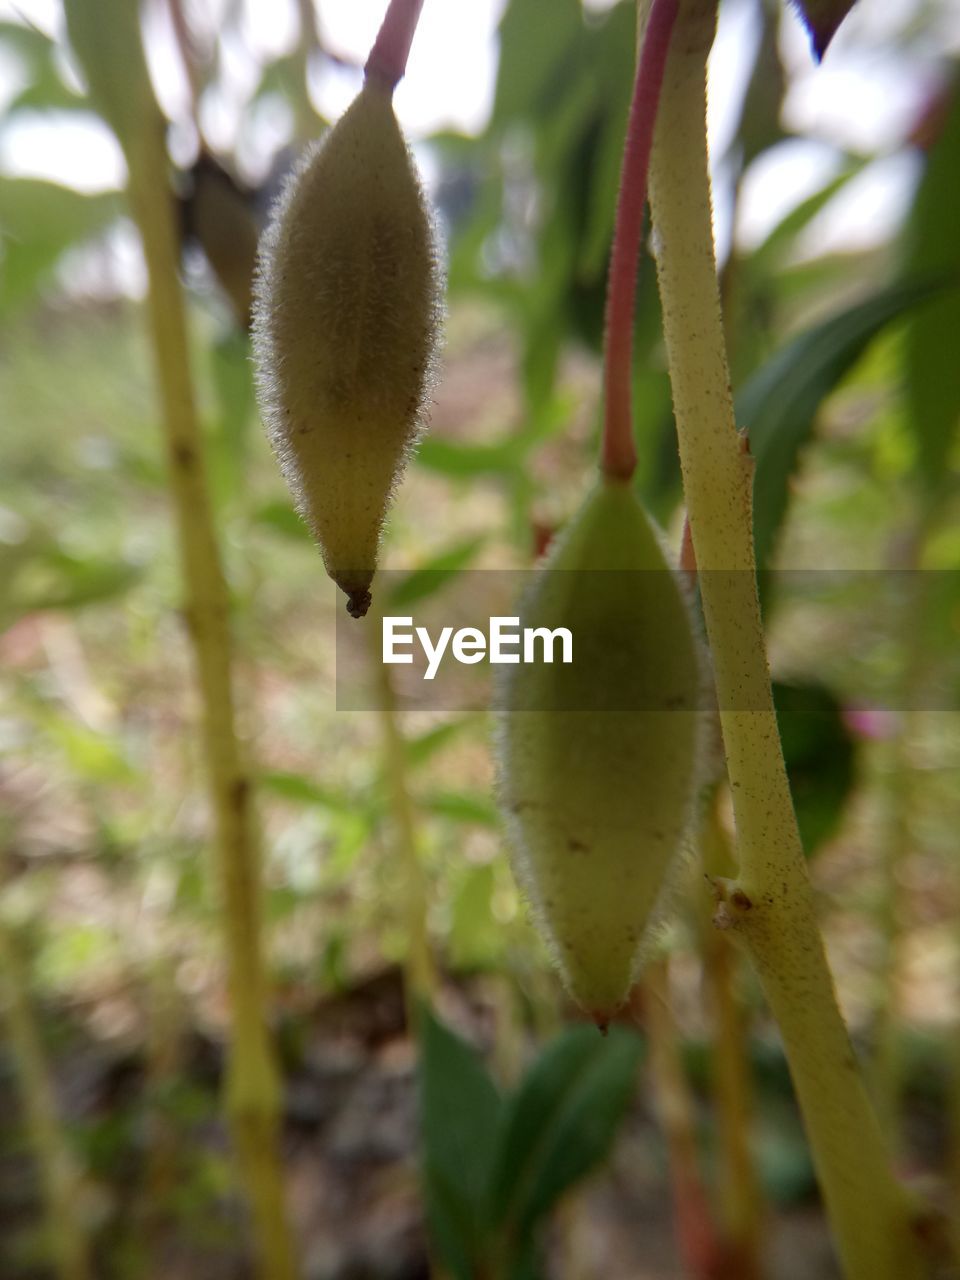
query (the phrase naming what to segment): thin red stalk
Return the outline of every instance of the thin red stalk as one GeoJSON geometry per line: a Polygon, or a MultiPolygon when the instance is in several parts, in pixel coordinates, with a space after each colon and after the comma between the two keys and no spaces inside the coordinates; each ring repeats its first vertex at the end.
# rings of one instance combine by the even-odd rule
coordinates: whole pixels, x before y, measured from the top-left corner
{"type": "Polygon", "coordinates": [[[373,77],[392,91],[404,74],[413,37],[424,0],[390,0],[386,15],[373,45],[364,69],[366,77],[373,77]]]}
{"type": "Polygon", "coordinates": [[[636,74],[621,175],[607,293],[604,385],[605,411],[601,469],[610,478],[629,479],[635,470],[636,458],[632,421],[632,356],[636,276],[646,198],[647,178],[656,115],[671,33],[677,13],[678,0],[653,0],[636,74]]]}

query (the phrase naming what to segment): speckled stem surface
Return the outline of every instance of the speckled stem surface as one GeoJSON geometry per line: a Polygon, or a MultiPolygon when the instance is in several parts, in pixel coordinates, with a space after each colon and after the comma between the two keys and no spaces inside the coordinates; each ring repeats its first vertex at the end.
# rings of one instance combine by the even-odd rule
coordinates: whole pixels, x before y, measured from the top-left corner
{"type": "Polygon", "coordinates": [[[723,333],[714,254],[706,145],[706,61],[715,33],[717,0],[682,0],[670,47],[651,160],[650,188],[660,289],[686,500],[713,663],[736,827],[740,874],[737,883],[718,884],[717,923],[736,930],[748,948],[783,1039],[844,1271],[849,1280],[907,1280],[927,1273],[914,1227],[916,1207],[892,1175],[880,1128],[867,1099],[828,968],[788,786],[775,715],[755,575],[751,506],[752,460],[735,423],[723,333]]]}

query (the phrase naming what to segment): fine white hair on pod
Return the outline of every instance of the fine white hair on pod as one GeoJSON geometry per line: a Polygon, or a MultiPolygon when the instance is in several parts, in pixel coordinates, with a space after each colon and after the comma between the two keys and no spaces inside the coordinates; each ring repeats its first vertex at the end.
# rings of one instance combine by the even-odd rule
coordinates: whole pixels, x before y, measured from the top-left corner
{"type": "Polygon", "coordinates": [[[348,596],[348,612],[358,617],[367,612],[385,516],[405,462],[424,425],[424,409],[432,382],[441,310],[439,258],[434,224],[411,155],[395,118],[389,91],[370,79],[343,117],[301,161],[280,195],[260,245],[253,328],[258,398],[270,440],[299,510],[320,547],[326,570],[348,596]]]}

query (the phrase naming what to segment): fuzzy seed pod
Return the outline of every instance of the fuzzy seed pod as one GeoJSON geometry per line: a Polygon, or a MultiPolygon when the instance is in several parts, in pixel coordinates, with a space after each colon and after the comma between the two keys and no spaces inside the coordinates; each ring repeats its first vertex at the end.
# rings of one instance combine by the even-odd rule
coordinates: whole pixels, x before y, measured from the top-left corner
{"type": "Polygon", "coordinates": [[[573,636],[573,665],[538,663],[510,666],[498,692],[499,801],[506,818],[516,872],[573,998],[603,1026],[625,999],[636,973],[645,927],[691,815],[697,780],[701,667],[689,609],[679,578],[668,566],[657,535],[628,484],[601,483],[550,552],[520,610],[522,627],[567,627],[573,636]]]}
{"type": "Polygon", "coordinates": [[[422,190],[392,108],[389,90],[370,78],[349,109],[289,180],[261,244],[254,324],[254,338],[261,408],[274,449],[299,509],[320,546],[327,571],[348,596],[348,609],[355,617],[366,613],[385,513],[404,461],[420,430],[435,345],[439,307],[439,286],[434,233],[422,190]]]}

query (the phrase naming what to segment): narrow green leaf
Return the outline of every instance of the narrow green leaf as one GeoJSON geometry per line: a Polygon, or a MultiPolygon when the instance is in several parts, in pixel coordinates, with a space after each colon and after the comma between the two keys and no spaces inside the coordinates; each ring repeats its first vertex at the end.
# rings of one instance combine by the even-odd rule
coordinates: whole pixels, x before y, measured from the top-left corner
{"type": "Polygon", "coordinates": [[[773,691],[781,741],[804,851],[809,858],[837,829],[854,785],[855,750],[852,735],[844,722],[842,705],[831,690],[818,683],[788,684],[774,682],[773,691]]]}
{"type": "Polygon", "coordinates": [[[494,917],[491,908],[496,879],[495,867],[489,863],[470,866],[452,896],[448,941],[451,964],[457,969],[490,965],[501,954],[503,945],[503,930],[494,917]]]}
{"type": "Polygon", "coordinates": [[[120,213],[118,198],[114,193],[87,194],[41,179],[0,176],[0,245],[3,261],[0,289],[0,311],[6,312],[30,299],[66,249],[90,239],[109,225],[120,213]]]}
{"type": "Polygon", "coordinates": [[[905,281],[893,285],[797,337],[762,366],[739,393],[736,403],[737,422],[748,430],[751,450],[756,462],[754,486],[754,527],[758,565],[762,568],[768,564],[787,503],[789,478],[796,464],[798,452],[811,435],[819,407],[884,327],[930,296],[937,286],[928,281],[905,281]]]}
{"type": "Polygon", "coordinates": [[[492,827],[496,827],[499,822],[496,808],[486,793],[466,792],[436,791],[423,798],[422,805],[427,811],[454,821],[492,827]]]}
{"type": "Polygon", "coordinates": [[[571,57],[575,55],[584,28],[579,0],[553,0],[548,21],[545,17],[541,0],[510,0],[500,24],[499,31],[501,51],[498,70],[492,125],[497,128],[516,118],[536,114],[544,96],[561,93],[571,57]]]}
{"type": "Polygon", "coordinates": [[[511,1236],[525,1238],[538,1220],[568,1188],[605,1158],[632,1096],[642,1045],[638,1037],[616,1026],[605,1039],[593,1027],[579,1026],[566,1031],[548,1046],[524,1079],[517,1094],[510,1101],[501,1130],[491,1186],[491,1223],[511,1236]]]}
{"type": "Polygon", "coordinates": [[[411,765],[417,766],[427,762],[465,729],[478,722],[475,717],[467,715],[440,725],[406,741],[407,756],[411,765]]]}
{"type": "Polygon", "coordinates": [[[945,127],[929,156],[906,231],[906,274],[937,279],[953,286],[911,315],[906,332],[906,393],[911,426],[915,436],[920,477],[929,492],[939,489],[947,473],[947,464],[960,427],[960,227],[960,81],[958,77],[945,127]]]}
{"type": "Polygon", "coordinates": [[[262,789],[279,797],[299,804],[315,806],[341,812],[353,810],[353,803],[351,797],[338,790],[323,787],[312,780],[300,774],[282,771],[268,771],[259,775],[259,784],[262,789]]]}
{"type": "Polygon", "coordinates": [[[453,477],[471,477],[484,474],[497,476],[511,473],[532,443],[527,438],[517,435],[489,444],[472,444],[427,437],[418,446],[414,457],[417,464],[429,470],[453,477]]]}
{"type": "Polygon", "coordinates": [[[420,1023],[420,1103],[424,1186],[428,1221],[439,1253],[456,1280],[475,1280],[487,1245],[484,1220],[485,1199],[502,1107],[499,1094],[475,1051],[425,1010],[420,1023]]]}
{"type": "Polygon", "coordinates": [[[391,586],[387,593],[391,607],[403,607],[420,602],[434,594],[470,564],[476,557],[486,540],[483,536],[460,541],[441,552],[391,586]]]}
{"type": "Polygon", "coordinates": [[[258,508],[253,517],[255,523],[294,541],[310,543],[310,534],[304,521],[289,502],[279,499],[264,504],[258,508]]]}
{"type": "Polygon", "coordinates": [[[0,562],[8,571],[0,606],[0,615],[5,622],[35,611],[70,610],[110,601],[125,595],[142,576],[142,567],[123,560],[75,556],[38,534],[24,544],[2,550],[0,562]]]}
{"type": "Polygon", "coordinates": [[[759,268],[768,269],[790,246],[799,234],[855,176],[862,172],[867,163],[866,158],[847,158],[842,169],[819,189],[795,206],[771,231],[764,242],[756,248],[747,261],[751,273],[757,273],[759,268]]]}

